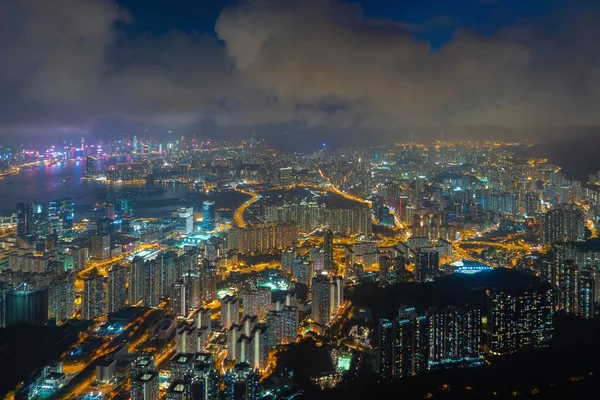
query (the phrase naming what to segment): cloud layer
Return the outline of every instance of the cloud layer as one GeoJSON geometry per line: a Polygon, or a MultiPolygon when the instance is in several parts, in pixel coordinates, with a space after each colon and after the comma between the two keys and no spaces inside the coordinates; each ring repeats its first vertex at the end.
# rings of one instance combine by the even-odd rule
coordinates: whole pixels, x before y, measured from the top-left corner
{"type": "Polygon", "coordinates": [[[0,55],[0,134],[24,132],[73,132],[90,130],[104,119],[117,118],[135,126],[154,126],[166,129],[189,129],[208,123],[218,132],[220,127],[294,126],[338,131],[375,131],[390,132],[410,128],[497,127],[516,130],[563,126],[599,126],[600,116],[595,107],[600,99],[600,32],[592,13],[560,15],[560,26],[554,16],[501,31],[492,38],[483,38],[471,32],[458,30],[449,44],[433,52],[428,43],[413,39],[415,28],[390,21],[373,21],[363,18],[360,8],[332,0],[251,1],[223,10],[214,27],[219,40],[205,35],[174,32],[162,36],[140,35],[133,39],[122,32],[132,17],[113,0],[23,0],[0,3],[0,55]]]}

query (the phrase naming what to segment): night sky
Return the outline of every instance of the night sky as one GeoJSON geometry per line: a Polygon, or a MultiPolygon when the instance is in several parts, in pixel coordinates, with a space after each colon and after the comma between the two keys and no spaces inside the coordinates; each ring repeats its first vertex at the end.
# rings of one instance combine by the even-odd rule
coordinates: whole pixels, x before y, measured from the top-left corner
{"type": "Polygon", "coordinates": [[[306,133],[401,138],[411,132],[434,136],[443,131],[453,135],[497,136],[523,134],[541,138],[553,131],[563,135],[579,129],[595,129],[600,123],[597,105],[600,99],[600,2],[583,0],[377,0],[352,1],[318,0],[237,0],[20,0],[0,2],[0,137],[80,135],[144,130],[155,133],[168,131],[213,136],[254,131],[267,134],[301,131],[306,133]]]}

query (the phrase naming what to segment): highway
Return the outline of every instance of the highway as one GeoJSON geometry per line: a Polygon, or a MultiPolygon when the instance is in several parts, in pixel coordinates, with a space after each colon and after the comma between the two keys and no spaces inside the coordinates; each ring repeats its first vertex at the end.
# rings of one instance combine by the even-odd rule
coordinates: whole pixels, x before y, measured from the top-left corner
{"type": "Polygon", "coordinates": [[[245,202],[235,211],[234,216],[234,220],[237,225],[238,226],[243,228],[247,225],[244,219],[244,214],[250,205],[259,200],[261,196],[254,192],[244,190],[237,188],[236,189],[238,192],[252,196],[251,198],[245,202]]]}

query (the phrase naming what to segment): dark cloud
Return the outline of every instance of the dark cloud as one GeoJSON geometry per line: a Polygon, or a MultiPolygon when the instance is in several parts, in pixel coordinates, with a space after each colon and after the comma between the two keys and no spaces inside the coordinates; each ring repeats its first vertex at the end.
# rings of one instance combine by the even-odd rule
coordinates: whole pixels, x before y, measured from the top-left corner
{"type": "MultiPolygon", "coordinates": [[[[118,119],[128,126],[156,126],[165,129],[190,129],[209,126],[213,130],[262,126],[320,128],[341,132],[457,129],[462,126],[484,130],[538,130],[559,126],[598,126],[600,121],[594,105],[600,100],[599,31],[594,13],[576,12],[505,29],[488,39],[459,29],[449,43],[439,50],[432,50],[427,42],[414,39],[419,27],[388,21],[363,19],[360,8],[333,0],[251,1],[223,10],[215,26],[219,41],[206,35],[175,32],[160,36],[142,35],[130,39],[120,29],[133,17],[111,0],[21,0],[0,3],[0,55],[0,132],[84,132],[105,125],[99,121],[118,119]]],[[[441,15],[444,27],[453,24],[441,15]]]]}

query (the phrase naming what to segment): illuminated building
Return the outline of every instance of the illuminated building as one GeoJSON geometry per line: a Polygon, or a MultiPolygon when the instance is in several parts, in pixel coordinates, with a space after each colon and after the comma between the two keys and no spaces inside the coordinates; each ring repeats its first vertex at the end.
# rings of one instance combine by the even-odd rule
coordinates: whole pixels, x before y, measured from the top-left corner
{"type": "Polygon", "coordinates": [[[193,395],[194,400],[220,400],[220,390],[221,378],[218,370],[214,369],[212,363],[204,362],[202,363],[196,363],[194,367],[193,376],[193,395]]]}
{"type": "Polygon", "coordinates": [[[320,330],[323,331],[329,324],[333,316],[332,312],[333,308],[331,303],[335,303],[336,299],[332,297],[332,292],[335,293],[330,280],[328,276],[322,275],[318,275],[313,278],[311,291],[312,293],[312,320],[318,325],[320,330]]]}
{"type": "Polygon", "coordinates": [[[234,296],[225,296],[221,301],[221,323],[225,329],[229,329],[233,325],[239,323],[239,299],[234,296]]]}
{"type": "Polygon", "coordinates": [[[102,217],[97,219],[96,223],[97,229],[97,234],[100,236],[105,236],[110,235],[114,233],[113,224],[113,220],[107,217],[102,217]]]}
{"type": "Polygon", "coordinates": [[[57,235],[59,238],[68,237],[72,237],[73,231],[74,209],[74,200],[71,198],[65,198],[57,200],[51,201],[48,208],[48,216],[50,223],[50,232],[57,235]]]}
{"type": "Polygon", "coordinates": [[[287,248],[284,252],[283,250],[281,254],[281,258],[282,270],[285,272],[292,272],[296,256],[297,256],[297,252],[295,248],[291,247],[292,248],[287,248]]]}
{"type": "Polygon", "coordinates": [[[127,307],[127,280],[129,269],[126,267],[121,266],[117,264],[112,266],[109,270],[106,288],[106,305],[107,313],[113,313],[127,307]]]}
{"type": "Polygon", "coordinates": [[[175,281],[170,299],[171,303],[171,309],[173,313],[177,316],[185,317],[189,314],[190,310],[190,303],[189,296],[187,290],[187,286],[183,280],[176,283],[175,281]]]}
{"type": "Polygon", "coordinates": [[[230,249],[236,249],[242,253],[257,252],[265,252],[271,249],[280,249],[292,246],[298,241],[298,226],[294,223],[270,223],[268,224],[256,225],[243,228],[236,227],[228,232],[228,245],[230,249]]]}
{"type": "Polygon", "coordinates": [[[242,311],[244,315],[257,315],[261,320],[265,318],[271,307],[271,290],[267,287],[260,287],[251,291],[247,291],[241,294],[242,311]]]}
{"type": "Polygon", "coordinates": [[[63,321],[72,318],[75,313],[75,275],[70,273],[65,273],[53,278],[48,288],[48,318],[53,319],[57,322],[63,321]]]}
{"type": "Polygon", "coordinates": [[[215,300],[217,297],[217,266],[210,264],[212,265],[206,265],[202,267],[204,273],[202,291],[202,297],[205,302],[209,302],[215,300]]]}
{"type": "Polygon", "coordinates": [[[130,385],[130,395],[132,400],[159,400],[159,376],[157,371],[150,371],[141,374],[133,378],[130,385]]]}
{"type": "Polygon", "coordinates": [[[448,307],[444,309],[431,311],[428,316],[430,325],[429,329],[430,345],[430,353],[429,360],[430,364],[442,363],[480,357],[482,352],[482,320],[481,311],[477,309],[448,307]]]}
{"type": "Polygon", "coordinates": [[[313,262],[315,273],[321,273],[324,269],[324,264],[325,254],[323,250],[323,249],[318,246],[317,246],[310,248],[310,260],[313,262]]]}
{"type": "Polygon", "coordinates": [[[36,290],[23,283],[15,289],[9,286],[5,286],[4,289],[0,289],[0,305],[4,304],[3,311],[4,327],[21,323],[38,326],[46,325],[48,321],[48,291],[45,289],[36,290]]]}
{"type": "Polygon", "coordinates": [[[247,363],[253,368],[263,368],[266,364],[269,346],[268,339],[268,327],[263,324],[259,324],[257,316],[251,317],[246,315],[239,324],[232,325],[227,334],[228,343],[227,350],[227,359],[247,363]]]}
{"type": "Polygon", "coordinates": [[[193,226],[194,222],[193,219],[194,213],[192,207],[182,207],[177,210],[178,214],[178,218],[177,229],[180,234],[187,235],[193,233],[193,226]]]}
{"type": "Polygon", "coordinates": [[[103,236],[98,234],[92,236],[91,241],[91,257],[97,260],[103,260],[110,259],[111,255],[111,235],[109,234],[103,236]]]}
{"type": "Polygon", "coordinates": [[[144,299],[145,287],[145,271],[144,258],[137,256],[131,261],[130,272],[130,279],[128,292],[129,296],[129,303],[132,307],[144,299]]]}
{"type": "Polygon", "coordinates": [[[578,206],[570,204],[564,204],[546,212],[543,216],[541,223],[541,239],[542,243],[549,244],[560,242],[575,242],[583,240],[585,232],[584,227],[585,218],[583,212],[578,206]]]}
{"type": "Polygon", "coordinates": [[[186,379],[184,380],[173,380],[173,381],[167,390],[166,397],[167,400],[193,400],[192,386],[191,379],[186,379]]]}
{"type": "Polygon", "coordinates": [[[201,350],[205,346],[200,346],[199,339],[201,335],[200,330],[195,328],[194,326],[187,325],[183,325],[177,330],[176,337],[177,353],[195,353],[201,350]]]}
{"type": "Polygon", "coordinates": [[[299,282],[304,284],[310,288],[312,284],[312,280],[315,274],[314,265],[312,261],[307,260],[303,258],[296,258],[294,264],[292,268],[292,276],[299,282]]]}
{"type": "Polygon", "coordinates": [[[432,279],[439,275],[439,253],[436,251],[420,251],[417,257],[415,269],[416,279],[417,282],[424,282],[432,279]]]}
{"type": "Polygon", "coordinates": [[[380,319],[379,322],[378,338],[379,358],[379,376],[383,379],[389,379],[393,376],[394,360],[394,350],[393,346],[394,330],[394,323],[387,319],[380,319]]]}
{"type": "Polygon", "coordinates": [[[552,323],[554,311],[553,293],[551,287],[541,287],[536,290],[519,291],[514,293],[492,290],[486,292],[488,301],[487,312],[487,337],[486,350],[490,353],[496,355],[508,354],[521,350],[548,346],[552,339],[553,329],[552,323]]]}
{"type": "Polygon", "coordinates": [[[81,305],[81,311],[82,319],[87,320],[93,320],[105,314],[105,301],[104,278],[98,274],[95,269],[89,276],[83,279],[84,287],[81,305]]]}
{"type": "Polygon", "coordinates": [[[291,296],[288,294],[285,301],[277,301],[274,305],[274,309],[268,313],[266,322],[268,327],[267,333],[269,346],[276,346],[282,343],[287,343],[294,342],[298,335],[298,309],[295,303],[295,296],[291,296]]]}
{"type": "Polygon", "coordinates": [[[324,270],[327,271],[331,270],[333,267],[333,252],[334,248],[333,243],[333,232],[329,229],[324,230],[324,240],[323,244],[324,258],[324,270]]]}
{"type": "Polygon", "coordinates": [[[207,328],[210,333],[211,329],[211,310],[208,308],[199,308],[194,315],[195,326],[198,328],[207,328]]]}
{"type": "Polygon", "coordinates": [[[214,201],[207,200],[202,203],[202,214],[203,218],[202,225],[202,229],[205,231],[212,231],[215,229],[216,219],[216,210],[214,201]]]}
{"type": "Polygon", "coordinates": [[[596,305],[596,281],[592,272],[588,270],[584,270],[579,276],[578,299],[578,310],[577,314],[582,317],[588,319],[594,318],[596,314],[595,303],[596,305]]]}
{"type": "Polygon", "coordinates": [[[393,374],[398,377],[413,376],[425,371],[428,369],[429,348],[429,322],[426,316],[417,314],[414,308],[404,307],[399,310],[399,317],[395,320],[393,344],[394,354],[394,361],[393,374]]]}
{"type": "Polygon", "coordinates": [[[224,395],[225,400],[233,400],[242,398],[248,400],[258,400],[260,396],[259,376],[258,372],[249,365],[245,363],[241,363],[236,365],[232,370],[227,371],[224,377],[225,388],[224,395]]]}
{"type": "Polygon", "coordinates": [[[95,158],[92,156],[88,156],[86,157],[86,161],[85,176],[88,177],[93,177],[95,174],[95,158]]]}
{"type": "Polygon", "coordinates": [[[46,209],[43,205],[36,203],[19,203],[17,207],[17,236],[21,238],[32,236],[36,238],[45,238],[49,233],[48,214],[46,209]]]}

